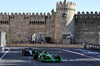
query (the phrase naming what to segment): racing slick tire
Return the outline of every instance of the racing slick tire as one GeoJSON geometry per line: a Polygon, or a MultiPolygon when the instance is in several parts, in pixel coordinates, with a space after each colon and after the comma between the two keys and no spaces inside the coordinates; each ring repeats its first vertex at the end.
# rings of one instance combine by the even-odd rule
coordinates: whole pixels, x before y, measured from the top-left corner
{"type": "Polygon", "coordinates": [[[33,53],[35,53],[34,49],[32,52],[33,53]]]}
{"type": "Polygon", "coordinates": [[[37,60],[38,58],[38,53],[33,53],[33,59],[37,60]]]}
{"type": "Polygon", "coordinates": [[[56,54],[55,59],[59,59],[58,63],[59,61],[60,63],[60,57],[61,56],[57,55],[56,54]]]}
{"type": "Polygon", "coordinates": [[[25,55],[25,50],[22,50],[22,55],[25,56],[26,54],[25,55]]]}
{"type": "Polygon", "coordinates": [[[34,49],[32,52],[32,57],[35,52],[34,49]]]}

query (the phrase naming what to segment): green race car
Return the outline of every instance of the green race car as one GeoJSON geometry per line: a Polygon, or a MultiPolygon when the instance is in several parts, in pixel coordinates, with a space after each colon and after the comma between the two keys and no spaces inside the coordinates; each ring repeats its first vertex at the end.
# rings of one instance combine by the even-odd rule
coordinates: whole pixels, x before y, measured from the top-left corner
{"type": "Polygon", "coordinates": [[[40,60],[42,62],[58,62],[62,61],[62,57],[61,57],[58,55],[52,55],[45,51],[35,51],[33,54],[33,59],[38,60],[40,60]]]}

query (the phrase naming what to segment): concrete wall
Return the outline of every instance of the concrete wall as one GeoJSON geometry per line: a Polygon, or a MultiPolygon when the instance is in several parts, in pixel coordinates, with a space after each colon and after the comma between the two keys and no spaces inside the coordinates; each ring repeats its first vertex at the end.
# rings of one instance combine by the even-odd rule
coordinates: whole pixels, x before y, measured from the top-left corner
{"type": "MultiPolygon", "coordinates": [[[[7,47],[42,47],[55,48],[83,48],[85,47],[81,44],[66,44],[68,45],[60,44],[7,44],[7,47]]],[[[88,48],[89,48],[88,44],[87,47],[88,48]]]]}

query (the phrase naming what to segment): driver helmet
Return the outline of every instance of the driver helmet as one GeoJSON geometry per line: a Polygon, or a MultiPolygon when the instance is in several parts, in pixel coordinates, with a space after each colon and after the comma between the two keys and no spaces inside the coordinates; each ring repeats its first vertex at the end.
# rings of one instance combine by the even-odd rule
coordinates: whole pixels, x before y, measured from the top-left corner
{"type": "Polygon", "coordinates": [[[44,51],[45,55],[47,52],[48,51],[44,51]]]}

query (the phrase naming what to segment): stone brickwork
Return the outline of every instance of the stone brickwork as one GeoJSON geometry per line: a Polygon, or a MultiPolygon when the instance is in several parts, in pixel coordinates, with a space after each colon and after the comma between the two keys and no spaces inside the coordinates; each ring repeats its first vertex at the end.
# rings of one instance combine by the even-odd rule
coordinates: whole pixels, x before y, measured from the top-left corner
{"type": "MultiPolygon", "coordinates": [[[[63,40],[63,35],[68,36],[69,36],[73,35],[73,37],[70,38],[74,38],[74,35],[73,33],[74,29],[74,19],[73,19],[76,8],[76,4],[73,2],[67,2],[67,5],[65,1],[63,3],[60,1],[61,2],[57,2],[56,7],[56,13],[55,26],[55,42],[57,42],[64,43],[62,42],[63,40]],[[73,21],[72,22],[72,20],[73,20],[73,21]]],[[[65,43],[70,43],[70,39],[69,41],[65,40],[68,41],[65,43]]],[[[74,41],[73,39],[72,41],[74,41]]]]}
{"type": "Polygon", "coordinates": [[[45,37],[51,37],[53,42],[58,43],[56,44],[60,43],[64,43],[66,44],[73,43],[80,44],[85,43],[100,44],[100,11],[99,13],[97,12],[93,13],[93,12],[88,13],[90,12],[83,13],[85,12],[80,13],[79,11],[77,14],[74,14],[76,9],[76,4],[72,2],[67,2],[67,5],[65,0],[62,4],[61,0],[60,2],[57,2],[56,7],[56,13],[53,9],[51,12],[51,14],[49,13],[47,13],[47,15],[44,13],[39,13],[41,14],[37,13],[36,14],[34,13],[10,13],[12,14],[6,13],[0,13],[0,30],[5,31],[7,35],[7,43],[9,43],[9,41],[26,41],[26,36],[29,36],[29,40],[32,34],[37,32],[41,34],[42,34],[44,40],[45,37]],[[62,36],[67,36],[67,39],[64,39],[66,38],[62,36]]]}
{"type": "MultiPolygon", "coordinates": [[[[42,36],[44,41],[45,36],[46,37],[50,37],[52,38],[52,42],[59,43],[64,43],[62,42],[63,40],[63,35],[70,35],[68,36],[73,35],[74,37],[74,27],[73,27],[75,22],[73,18],[75,12],[76,8],[76,4],[73,2],[67,2],[67,5],[65,0],[62,4],[61,0],[60,2],[57,2],[56,8],[57,12],[53,12],[55,11],[53,9],[50,15],[50,13],[47,13],[47,16],[44,12],[44,14],[42,13],[38,14],[40,13],[15,13],[8,14],[10,13],[6,14],[8,13],[0,13],[0,30],[5,31],[7,35],[7,43],[14,41],[14,42],[19,41],[17,42],[22,41],[26,42],[26,36],[28,36],[30,40],[32,34],[35,33],[40,33],[42,36]],[[73,22],[72,20],[73,19],[73,22]]],[[[70,43],[70,38],[69,41],[68,43],[70,43]]]]}
{"type": "Polygon", "coordinates": [[[94,12],[96,13],[90,12],[91,13],[87,12],[86,13],[82,12],[83,13],[78,12],[75,16],[75,43],[85,43],[83,42],[87,43],[98,44],[99,39],[100,39],[98,35],[99,35],[100,29],[100,13],[94,12]]]}
{"type": "Polygon", "coordinates": [[[54,38],[54,26],[55,18],[54,20],[55,16],[54,15],[50,15],[50,13],[46,13],[48,14],[46,16],[44,12],[44,14],[40,13],[41,14],[36,13],[36,16],[33,12],[32,14],[28,13],[24,14],[26,13],[20,14],[22,13],[16,14],[18,13],[13,14],[15,13],[11,13],[11,15],[4,13],[5,14],[1,13],[0,16],[0,30],[5,31],[7,34],[7,41],[9,44],[9,41],[22,41],[20,40],[25,41],[26,41],[26,36],[32,37],[31,36],[32,34],[37,32],[42,34],[43,36],[43,38],[48,37],[48,36],[52,38],[54,38]]]}

